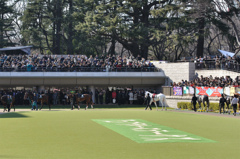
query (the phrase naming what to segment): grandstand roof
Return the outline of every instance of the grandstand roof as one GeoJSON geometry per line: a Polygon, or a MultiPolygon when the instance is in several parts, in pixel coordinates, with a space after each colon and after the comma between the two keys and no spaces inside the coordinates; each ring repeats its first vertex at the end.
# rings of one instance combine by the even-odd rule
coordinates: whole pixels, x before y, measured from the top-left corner
{"type": "Polygon", "coordinates": [[[0,48],[0,53],[4,52],[6,54],[29,54],[27,55],[31,54],[31,48],[34,46],[18,46],[16,47],[12,47],[0,48]]]}

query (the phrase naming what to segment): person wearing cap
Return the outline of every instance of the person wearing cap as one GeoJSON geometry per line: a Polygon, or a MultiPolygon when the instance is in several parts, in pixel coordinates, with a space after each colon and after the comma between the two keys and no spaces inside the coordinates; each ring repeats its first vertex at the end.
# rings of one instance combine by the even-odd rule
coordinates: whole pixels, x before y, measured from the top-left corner
{"type": "Polygon", "coordinates": [[[221,115],[221,111],[223,107],[223,115],[225,111],[224,109],[224,106],[226,102],[226,99],[225,99],[223,94],[221,94],[221,97],[219,101],[219,112],[221,115]]]}

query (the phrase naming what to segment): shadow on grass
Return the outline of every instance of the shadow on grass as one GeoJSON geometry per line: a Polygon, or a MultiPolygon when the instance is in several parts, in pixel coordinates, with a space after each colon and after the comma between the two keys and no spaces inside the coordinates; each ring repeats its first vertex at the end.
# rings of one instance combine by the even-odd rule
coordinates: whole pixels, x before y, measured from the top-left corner
{"type": "Polygon", "coordinates": [[[4,158],[20,158],[22,157],[12,156],[4,155],[0,155],[0,157],[1,159],[4,158]]]}
{"type": "Polygon", "coordinates": [[[20,113],[12,112],[8,113],[6,113],[0,114],[0,118],[26,118],[29,117],[20,113]]]}

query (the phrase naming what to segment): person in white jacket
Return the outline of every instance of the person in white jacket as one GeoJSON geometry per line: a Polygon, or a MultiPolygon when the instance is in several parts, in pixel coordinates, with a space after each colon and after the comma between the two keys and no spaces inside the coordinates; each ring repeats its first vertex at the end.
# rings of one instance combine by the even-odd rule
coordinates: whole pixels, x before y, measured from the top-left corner
{"type": "Polygon", "coordinates": [[[234,98],[232,99],[231,104],[233,106],[234,116],[236,116],[237,105],[239,101],[239,100],[236,94],[234,94],[234,98]]]}
{"type": "Polygon", "coordinates": [[[133,98],[134,100],[133,95],[133,91],[130,91],[129,94],[129,98],[130,104],[133,104],[133,98]]]}

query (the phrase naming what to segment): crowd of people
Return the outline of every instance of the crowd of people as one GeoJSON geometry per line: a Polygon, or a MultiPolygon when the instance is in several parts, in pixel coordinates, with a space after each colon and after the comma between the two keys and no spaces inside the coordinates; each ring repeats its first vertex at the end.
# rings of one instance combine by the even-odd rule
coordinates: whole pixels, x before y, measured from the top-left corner
{"type": "Polygon", "coordinates": [[[155,71],[154,65],[150,61],[143,58],[139,55],[136,58],[132,56],[126,57],[128,56],[122,56],[124,57],[112,55],[103,55],[99,56],[97,55],[88,57],[85,55],[40,55],[36,54],[32,55],[8,55],[0,54],[0,71],[13,72],[11,71],[22,72],[53,72],[108,72],[112,71],[123,72],[123,71],[130,72],[151,72],[155,71]]]}
{"type": "Polygon", "coordinates": [[[175,82],[171,83],[171,86],[175,87],[179,86],[180,87],[186,86],[197,87],[240,87],[240,78],[239,80],[237,76],[235,79],[234,79],[229,76],[223,77],[212,77],[212,75],[211,75],[208,77],[204,77],[201,75],[200,77],[196,77],[195,79],[191,81],[183,80],[180,82],[175,82]]]}
{"type": "Polygon", "coordinates": [[[191,59],[195,64],[195,68],[198,69],[218,69],[229,70],[240,71],[240,58],[239,56],[235,57],[229,57],[231,56],[226,57],[221,55],[222,56],[216,56],[212,58],[210,56],[198,57],[194,58],[196,59],[191,59]]]}
{"type": "MultiPolygon", "coordinates": [[[[114,90],[104,89],[100,88],[102,89],[95,89],[95,99],[94,104],[115,104],[122,105],[126,104],[135,105],[141,105],[144,103],[145,95],[145,90],[143,89],[126,89],[128,88],[114,90]]],[[[24,99],[24,96],[26,92],[30,92],[34,94],[35,94],[39,99],[41,94],[47,94],[49,99],[49,104],[52,105],[66,105],[70,104],[70,100],[68,98],[68,94],[79,94],[80,97],[83,94],[89,94],[93,95],[93,92],[89,91],[86,89],[78,90],[63,89],[59,90],[48,90],[39,92],[35,90],[34,91],[24,90],[8,90],[0,91],[0,96],[6,95],[10,95],[15,98],[15,105],[29,105],[29,99],[24,99]]],[[[149,89],[147,90],[153,93],[157,93],[156,90],[149,89]]]]}

